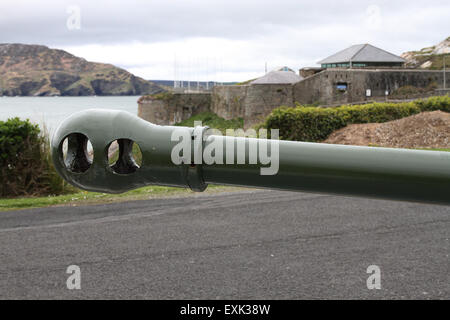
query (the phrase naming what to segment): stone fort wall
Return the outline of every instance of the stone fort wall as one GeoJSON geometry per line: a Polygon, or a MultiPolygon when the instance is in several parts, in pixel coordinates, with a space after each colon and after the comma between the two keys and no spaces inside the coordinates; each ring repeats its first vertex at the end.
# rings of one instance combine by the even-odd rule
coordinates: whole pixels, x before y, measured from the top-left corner
{"type": "Polygon", "coordinates": [[[159,98],[154,98],[151,96],[142,97],[138,102],[138,116],[152,123],[160,125],[172,125],[202,112],[210,111],[211,107],[211,94],[207,93],[191,93],[187,94],[181,93],[176,93],[165,95],[159,98]]]}
{"type": "MultiPolygon", "coordinates": [[[[296,102],[303,104],[315,104],[323,106],[357,103],[386,99],[386,90],[390,94],[397,89],[408,85],[424,89],[432,83],[436,84],[438,89],[442,89],[443,79],[443,71],[396,69],[381,69],[377,70],[357,69],[328,69],[309,77],[293,85],[289,84],[266,84],[250,85],[218,86],[214,87],[211,93],[179,93],[171,94],[163,99],[142,98],[139,102],[138,115],[145,120],[158,124],[173,124],[205,111],[211,111],[226,119],[236,118],[240,117],[244,119],[245,129],[261,122],[275,108],[282,106],[295,106],[296,102]],[[370,90],[370,96],[367,96],[367,90],[370,90]],[[341,90],[343,85],[346,90],[341,90]]],[[[435,95],[448,93],[448,91],[438,90],[435,95]]],[[[446,78],[450,84],[450,72],[446,72],[446,78]]]]}
{"type": "MultiPolygon", "coordinates": [[[[369,101],[381,97],[386,98],[386,90],[390,94],[401,87],[408,86],[413,86],[419,88],[425,88],[434,82],[438,88],[442,88],[443,84],[443,71],[395,69],[397,70],[383,69],[376,70],[358,69],[328,69],[295,84],[294,87],[294,100],[301,104],[316,104],[325,106],[369,101]],[[339,90],[337,85],[347,85],[346,91],[339,90]],[[370,96],[366,96],[367,90],[370,90],[370,96]]],[[[446,72],[447,80],[450,75],[450,72],[446,72]]]]}
{"type": "Polygon", "coordinates": [[[212,94],[212,100],[211,111],[226,119],[230,119],[240,117],[244,119],[244,123],[246,128],[261,122],[273,109],[282,105],[289,106],[294,106],[293,91],[293,86],[284,84],[258,84],[256,85],[234,86],[222,86],[214,87],[212,94]]]}
{"type": "Polygon", "coordinates": [[[273,109],[283,105],[294,106],[293,93],[293,86],[280,84],[260,84],[262,85],[224,86],[218,86],[214,87],[211,93],[177,93],[171,94],[164,98],[155,99],[150,96],[141,98],[138,103],[138,116],[146,120],[156,124],[167,125],[171,125],[189,118],[193,115],[206,111],[210,111],[215,113],[221,117],[227,119],[240,118],[244,119],[245,127],[247,128],[262,121],[273,109]]]}

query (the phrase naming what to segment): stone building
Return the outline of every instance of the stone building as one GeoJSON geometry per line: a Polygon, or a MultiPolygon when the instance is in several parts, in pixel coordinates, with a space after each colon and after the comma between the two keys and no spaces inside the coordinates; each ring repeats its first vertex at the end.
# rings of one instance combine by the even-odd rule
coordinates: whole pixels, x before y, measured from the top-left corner
{"type": "MultiPolygon", "coordinates": [[[[242,117],[246,128],[261,122],[275,108],[282,106],[288,106],[292,107],[298,104],[311,104],[327,107],[343,104],[362,103],[373,101],[388,100],[391,94],[399,88],[407,86],[419,88],[432,88],[440,90],[428,94],[444,94],[449,92],[443,89],[443,71],[404,68],[404,59],[368,44],[350,47],[320,61],[321,68],[305,68],[300,71],[300,77],[286,67],[272,71],[246,85],[237,85],[215,86],[210,94],[173,94],[170,99],[160,100],[150,99],[141,99],[139,103],[139,115],[146,120],[159,124],[172,124],[204,111],[211,111],[226,119],[242,117]]],[[[450,80],[450,72],[446,72],[446,78],[450,80]]]]}
{"type": "Polygon", "coordinates": [[[276,70],[269,72],[265,75],[257,79],[250,82],[250,84],[256,85],[267,84],[292,84],[300,81],[304,78],[298,75],[292,70],[286,67],[284,67],[279,70],[276,70]]]}
{"type": "Polygon", "coordinates": [[[368,67],[375,68],[396,68],[403,67],[405,63],[405,59],[369,44],[360,44],[358,45],[354,45],[336,53],[318,62],[323,69],[330,68],[364,68],[368,67]]]}
{"type": "MultiPolygon", "coordinates": [[[[371,69],[329,68],[313,75],[295,84],[293,90],[293,99],[300,104],[313,104],[323,106],[332,106],[340,104],[363,103],[370,101],[377,101],[389,99],[393,92],[402,87],[409,86],[419,88],[428,88],[436,86],[437,89],[443,89],[443,72],[439,71],[412,69],[371,69]]],[[[441,94],[438,92],[430,92],[430,94],[441,94]]],[[[446,72],[447,79],[450,75],[450,72],[446,72]]]]}
{"type": "Polygon", "coordinates": [[[226,119],[240,118],[244,119],[245,127],[249,127],[262,121],[273,109],[283,105],[294,106],[293,89],[293,85],[303,79],[290,69],[284,67],[280,69],[272,71],[246,85],[233,85],[215,86],[210,94],[184,93],[177,93],[171,94],[162,99],[149,97],[143,98],[139,100],[138,115],[148,121],[158,124],[173,124],[179,122],[199,113],[206,111],[210,111],[226,119]]]}

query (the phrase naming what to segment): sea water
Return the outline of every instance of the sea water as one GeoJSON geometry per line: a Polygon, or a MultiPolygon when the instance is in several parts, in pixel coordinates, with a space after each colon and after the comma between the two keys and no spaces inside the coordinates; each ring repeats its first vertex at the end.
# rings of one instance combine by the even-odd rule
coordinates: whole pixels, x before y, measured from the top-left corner
{"type": "Polygon", "coordinates": [[[95,108],[106,109],[124,110],[136,115],[138,107],[137,101],[140,96],[111,96],[105,97],[90,96],[86,97],[0,97],[0,120],[6,120],[9,118],[18,117],[22,119],[29,119],[31,122],[39,124],[41,128],[45,128],[51,134],[65,118],[78,111],[95,108]]]}

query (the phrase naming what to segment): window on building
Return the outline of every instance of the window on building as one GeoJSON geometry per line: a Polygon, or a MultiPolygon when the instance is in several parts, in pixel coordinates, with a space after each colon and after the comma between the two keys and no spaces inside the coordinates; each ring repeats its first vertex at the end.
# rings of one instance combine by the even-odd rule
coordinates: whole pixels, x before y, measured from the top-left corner
{"type": "Polygon", "coordinates": [[[340,92],[346,92],[348,87],[348,84],[345,82],[338,82],[336,85],[336,89],[340,92]]]}

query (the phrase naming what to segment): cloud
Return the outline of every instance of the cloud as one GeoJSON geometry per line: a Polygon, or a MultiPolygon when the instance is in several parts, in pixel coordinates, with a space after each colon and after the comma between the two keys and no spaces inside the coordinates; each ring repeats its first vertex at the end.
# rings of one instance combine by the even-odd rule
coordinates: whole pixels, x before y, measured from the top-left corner
{"type": "Polygon", "coordinates": [[[448,36],[450,3],[436,0],[422,1],[330,1],[318,0],[314,1],[282,0],[274,1],[238,0],[176,0],[111,0],[107,1],[65,0],[51,1],[1,0],[0,5],[0,42],[38,43],[65,49],[86,59],[116,64],[146,78],[174,78],[175,55],[179,77],[218,77],[224,80],[244,80],[263,73],[265,61],[271,66],[288,65],[293,68],[310,65],[334,52],[356,43],[371,43],[397,54],[437,43],[448,36]],[[78,7],[80,11],[80,28],[67,29],[67,22],[71,15],[67,10],[69,6],[78,7]]]}

